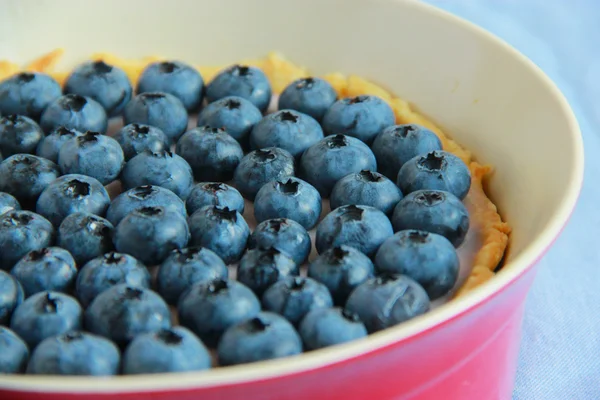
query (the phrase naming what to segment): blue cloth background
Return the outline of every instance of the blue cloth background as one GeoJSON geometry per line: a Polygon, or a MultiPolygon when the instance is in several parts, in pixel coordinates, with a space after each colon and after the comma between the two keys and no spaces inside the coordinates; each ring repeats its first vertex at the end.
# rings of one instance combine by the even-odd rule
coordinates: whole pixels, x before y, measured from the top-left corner
{"type": "Polygon", "coordinates": [[[571,220],[561,236],[541,262],[539,272],[527,302],[519,364],[514,395],[514,400],[600,400],[600,211],[600,101],[600,0],[426,0],[430,3],[476,23],[505,40],[531,59],[550,76],[566,96],[576,114],[583,133],[586,154],[584,187],[578,204],[571,220]]]}

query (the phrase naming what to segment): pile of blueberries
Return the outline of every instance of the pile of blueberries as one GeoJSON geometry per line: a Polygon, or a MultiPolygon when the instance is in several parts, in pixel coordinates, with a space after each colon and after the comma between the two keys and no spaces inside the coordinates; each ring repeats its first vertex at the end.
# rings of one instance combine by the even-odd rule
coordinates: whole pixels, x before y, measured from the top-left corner
{"type": "Polygon", "coordinates": [[[393,111],[382,99],[369,95],[339,99],[330,84],[320,78],[304,78],[291,83],[278,98],[278,112],[266,113],[273,96],[267,77],[258,68],[236,65],[223,70],[206,86],[198,71],[181,62],[157,62],[144,69],[135,92],[123,70],[97,60],[76,67],[63,87],[43,73],[20,73],[0,82],[0,221],[0,373],[79,375],[108,375],[190,371],[288,356],[360,338],[427,312],[431,301],[447,295],[456,283],[459,270],[457,251],[469,229],[469,216],[462,202],[472,184],[468,167],[457,157],[444,151],[435,133],[417,125],[396,125],[393,111]],[[122,118],[125,126],[110,136],[106,131],[115,118],[122,118]],[[314,228],[317,255],[303,271],[313,244],[309,231],[314,228]],[[188,130],[191,114],[197,115],[197,127],[188,130]],[[123,188],[111,200],[108,188],[123,188]]]}

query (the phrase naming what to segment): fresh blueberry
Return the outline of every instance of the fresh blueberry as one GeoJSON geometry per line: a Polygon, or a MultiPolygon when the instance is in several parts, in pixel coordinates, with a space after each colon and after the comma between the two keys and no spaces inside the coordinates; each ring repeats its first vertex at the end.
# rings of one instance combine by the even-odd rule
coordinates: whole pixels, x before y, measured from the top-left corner
{"type": "Polygon", "coordinates": [[[327,111],[337,99],[337,93],[329,82],[319,78],[313,77],[299,79],[289,84],[280,95],[278,103],[278,109],[292,109],[303,113],[309,115],[318,121],[321,121],[327,111]]]}
{"type": "Polygon", "coordinates": [[[247,154],[241,161],[234,173],[234,181],[237,188],[246,199],[253,200],[260,188],[270,181],[281,178],[295,175],[295,165],[293,156],[285,150],[277,148],[266,148],[253,151],[247,154]]]}
{"type": "Polygon", "coordinates": [[[222,128],[245,147],[249,136],[253,126],[261,120],[263,116],[260,110],[251,102],[241,97],[233,96],[228,96],[207,105],[199,114],[197,124],[201,126],[207,125],[222,128]]]}
{"type": "Polygon", "coordinates": [[[119,144],[123,151],[126,161],[127,161],[146,150],[153,152],[158,152],[169,149],[169,140],[163,132],[158,128],[148,125],[134,123],[125,126],[115,133],[113,137],[119,144]]]}
{"type": "Polygon", "coordinates": [[[201,338],[203,342],[214,348],[224,331],[231,326],[256,316],[260,311],[260,303],[258,299],[250,289],[237,281],[228,281],[220,279],[209,282],[201,282],[194,285],[181,295],[178,305],[178,314],[180,323],[190,329],[201,338]]]}
{"type": "Polygon", "coordinates": [[[11,273],[21,284],[27,298],[39,292],[49,291],[70,293],[73,287],[77,273],[75,261],[68,251],[58,247],[47,247],[39,250],[33,250],[23,257],[12,269],[11,273]]]}
{"type": "Polygon", "coordinates": [[[1,215],[7,212],[15,210],[21,210],[21,207],[17,199],[8,193],[0,192],[0,215],[1,215]]]}
{"type": "Polygon", "coordinates": [[[254,104],[262,112],[266,111],[271,99],[271,86],[266,76],[260,69],[251,66],[233,65],[217,74],[207,86],[206,95],[209,103],[216,101],[228,96],[237,96],[248,100],[254,104]]]}
{"type": "Polygon", "coordinates": [[[110,203],[110,198],[105,188],[99,181],[92,177],[76,174],[65,175],[55,180],[46,187],[39,197],[36,205],[36,209],[38,213],[45,217],[57,227],[59,226],[68,215],[79,212],[86,212],[100,216],[104,216],[110,203]]]}
{"type": "Polygon", "coordinates": [[[49,337],[62,334],[72,330],[80,329],[82,320],[83,310],[77,301],[72,297],[63,293],[55,292],[39,292],[28,298],[20,305],[16,308],[12,316],[10,328],[22,338],[26,342],[30,349],[35,348],[40,342],[49,337]]]}
{"type": "Polygon", "coordinates": [[[71,331],[58,336],[50,337],[41,342],[32,353],[27,369],[27,374],[50,375],[86,376],[109,376],[118,374],[120,366],[120,353],[118,348],[108,339],[85,332],[71,331]]]}
{"type": "Polygon", "coordinates": [[[311,240],[309,235],[305,228],[295,221],[283,218],[277,218],[264,221],[257,225],[250,238],[248,244],[248,249],[273,247],[288,255],[299,265],[303,264],[308,258],[311,248],[311,240]]]}
{"type": "Polygon", "coordinates": [[[160,206],[150,206],[134,210],[119,222],[115,230],[114,243],[117,251],[132,255],[147,265],[156,265],[164,261],[171,250],[185,248],[190,238],[190,234],[186,218],[179,213],[160,206]]]}
{"type": "Polygon", "coordinates": [[[387,215],[390,215],[397,203],[401,200],[403,196],[400,190],[395,183],[379,173],[367,170],[363,170],[357,173],[353,173],[339,180],[333,188],[330,197],[330,202],[331,210],[346,205],[364,205],[373,207],[378,209],[387,215]]]}
{"type": "Polygon", "coordinates": [[[211,357],[206,347],[194,334],[184,327],[175,327],[155,332],[139,335],[128,346],[123,356],[123,374],[148,374],[193,371],[208,369],[211,365],[211,357]]]}
{"type": "Polygon", "coordinates": [[[125,106],[130,100],[132,96],[132,87],[126,74],[122,69],[108,64],[101,60],[97,60],[84,63],[74,69],[65,82],[65,93],[70,93],[91,98],[103,106],[109,116],[115,116],[120,114],[125,106]]]}
{"type": "Polygon", "coordinates": [[[245,205],[244,199],[238,190],[226,184],[219,182],[203,182],[196,185],[192,190],[186,201],[187,210],[190,215],[202,207],[210,205],[217,206],[222,208],[227,207],[231,210],[235,210],[242,214],[244,213],[245,205]]]}
{"type": "Polygon", "coordinates": [[[171,316],[168,306],[158,294],[148,289],[126,284],[118,284],[107,289],[96,296],[85,312],[85,326],[87,331],[109,338],[122,347],[126,346],[130,341],[140,334],[159,331],[171,327],[171,316]]]}
{"type": "Polygon", "coordinates": [[[352,247],[343,245],[331,248],[324,252],[311,262],[308,268],[308,276],[325,285],[329,290],[336,305],[344,305],[352,290],[361,284],[374,276],[374,265],[369,257],[352,247]]]}
{"type": "Polygon", "coordinates": [[[191,244],[194,246],[200,246],[205,247],[215,252],[227,265],[238,261],[241,257],[246,248],[250,232],[249,227],[240,213],[227,207],[222,208],[218,206],[206,206],[193,213],[188,220],[191,233],[191,244]]]}
{"type": "Polygon", "coordinates": [[[399,171],[402,165],[414,157],[434,151],[438,150],[442,150],[442,145],[440,140],[435,133],[421,126],[412,124],[395,125],[385,128],[375,139],[372,144],[371,148],[377,160],[379,172],[390,179],[395,181],[399,171]]]}
{"type": "Polygon", "coordinates": [[[156,281],[157,290],[168,303],[176,305],[182,293],[186,291],[191,286],[199,282],[209,282],[218,279],[222,279],[226,280],[228,276],[228,268],[218,255],[211,250],[201,247],[189,247],[187,248],[175,250],[167,257],[158,270],[156,281]]]}
{"type": "Polygon", "coordinates": [[[75,284],[75,293],[81,304],[86,307],[102,292],[116,285],[122,284],[126,284],[130,287],[150,288],[151,280],[151,276],[145,265],[130,255],[115,252],[111,252],[90,260],[79,270],[75,284]]]}
{"type": "Polygon", "coordinates": [[[60,126],[55,129],[48,135],[43,138],[39,143],[36,150],[36,155],[44,158],[56,163],[58,162],[58,156],[61,148],[68,140],[82,135],[82,133],[78,131],[60,126]]]}
{"type": "Polygon", "coordinates": [[[471,184],[471,177],[469,169],[461,159],[451,153],[443,151],[434,151],[423,155],[417,156],[406,162],[400,169],[396,182],[404,194],[407,194],[419,190],[440,190],[447,191],[453,194],[461,200],[467,195],[471,184]]]}
{"type": "Polygon", "coordinates": [[[289,276],[295,276],[299,275],[299,269],[294,260],[285,253],[281,252],[275,248],[270,247],[268,248],[257,248],[249,250],[243,256],[237,269],[237,280],[244,284],[254,291],[258,296],[262,296],[265,290],[277,281],[284,279],[289,276]]]}
{"type": "Polygon", "coordinates": [[[160,186],[170,190],[181,198],[185,200],[189,194],[193,185],[193,173],[191,167],[182,157],[167,150],[156,152],[144,151],[131,159],[126,163],[121,176],[122,183],[125,189],[130,189],[138,186],[151,185],[160,186]]]}
{"type": "Polygon", "coordinates": [[[91,131],[105,133],[108,126],[108,118],[103,106],[91,98],[73,94],[68,94],[57,98],[49,104],[41,116],[40,125],[44,131],[48,133],[61,126],[82,132],[91,131]]]}
{"type": "Polygon", "coordinates": [[[340,207],[332,211],[318,224],[316,235],[316,248],[319,254],[333,247],[345,245],[355,248],[368,256],[373,256],[381,244],[389,237],[393,235],[393,229],[391,223],[384,213],[377,209],[369,206],[361,206],[350,205],[340,207]]]}
{"type": "Polygon", "coordinates": [[[26,368],[29,357],[29,351],[25,342],[15,333],[6,327],[0,326],[0,374],[15,374],[24,372],[26,368]]]}
{"type": "Polygon", "coordinates": [[[57,165],[53,162],[40,157],[28,154],[16,154],[6,159],[0,163],[0,191],[10,194],[16,198],[25,205],[36,201],[44,189],[60,176],[60,171],[57,165]]]}
{"type": "Polygon", "coordinates": [[[112,240],[114,227],[108,220],[89,213],[76,213],[67,216],[59,226],[57,244],[61,247],[69,251],[75,260],[77,265],[82,266],[92,259],[109,252],[114,248],[112,240]]]}
{"type": "Polygon", "coordinates": [[[367,145],[355,138],[348,136],[337,134],[325,138],[309,148],[302,156],[300,164],[300,175],[317,189],[323,197],[328,197],[332,189],[336,182],[349,174],[359,172],[362,170],[370,170],[375,171],[377,167],[375,157],[367,145]]]}
{"type": "Polygon", "coordinates": [[[5,271],[0,270],[0,325],[8,325],[14,309],[22,303],[24,299],[24,291],[19,281],[5,271]]]}
{"type": "Polygon", "coordinates": [[[302,342],[300,336],[294,328],[287,320],[276,314],[268,312],[261,312],[256,316],[231,327],[225,331],[218,347],[218,357],[220,365],[225,366],[248,363],[291,356],[302,353],[302,342]]]}
{"type": "Polygon", "coordinates": [[[179,99],[188,111],[192,111],[198,108],[202,101],[204,89],[204,82],[202,77],[196,69],[182,62],[176,61],[162,61],[149,64],[141,74],[137,84],[137,93],[156,92],[168,93],[179,99]]]}
{"type": "Polygon", "coordinates": [[[232,179],[234,172],[244,155],[243,151],[239,143],[223,129],[219,128],[212,128],[209,126],[203,126],[188,131],[178,140],[175,152],[188,162],[192,168],[196,180],[201,181],[228,181],[232,179]]]}
{"type": "Polygon", "coordinates": [[[306,350],[314,350],[355,340],[367,336],[367,331],[364,324],[360,320],[357,314],[355,314],[341,308],[325,308],[310,311],[301,322],[299,328],[299,332],[302,338],[306,350]]]}
{"type": "Polygon", "coordinates": [[[139,94],[130,101],[125,108],[124,115],[124,120],[125,124],[137,123],[154,126],[162,130],[171,143],[175,143],[178,139],[186,130],[188,123],[188,115],[186,109],[181,101],[176,97],[167,93],[153,92],[139,94]]]}
{"type": "Polygon", "coordinates": [[[0,152],[6,157],[10,156],[14,154],[25,153],[33,154],[36,150],[37,146],[44,136],[43,131],[35,121],[27,117],[20,115],[11,114],[0,118],[0,152]]]}
{"type": "Polygon", "coordinates": [[[25,115],[37,121],[45,108],[54,100],[62,95],[62,90],[60,86],[53,78],[46,74],[30,72],[24,72],[14,75],[0,82],[0,114],[4,115],[15,114],[25,115]]]}

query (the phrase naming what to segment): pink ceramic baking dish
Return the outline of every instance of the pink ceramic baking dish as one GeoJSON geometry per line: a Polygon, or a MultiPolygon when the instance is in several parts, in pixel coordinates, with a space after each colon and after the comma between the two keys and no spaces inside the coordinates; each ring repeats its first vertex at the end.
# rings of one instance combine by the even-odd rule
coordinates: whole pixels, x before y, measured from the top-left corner
{"type": "Polygon", "coordinates": [[[567,221],[577,199],[583,176],[582,141],[574,115],[558,89],[533,63],[506,44],[474,25],[418,1],[384,0],[208,0],[146,1],[6,0],[0,3],[0,58],[24,62],[58,46],[67,48],[67,67],[96,51],[110,51],[129,58],[157,54],[201,64],[220,65],[278,50],[316,73],[339,71],[369,77],[412,103],[450,132],[457,141],[472,151],[478,160],[497,167],[487,191],[513,229],[505,265],[496,277],[467,295],[411,321],[351,343],[282,360],[224,368],[197,373],[103,379],[19,376],[0,376],[0,398],[29,400],[106,399],[246,399],[510,399],[519,345],[524,302],[536,270],[536,262],[551,245],[567,221]]]}

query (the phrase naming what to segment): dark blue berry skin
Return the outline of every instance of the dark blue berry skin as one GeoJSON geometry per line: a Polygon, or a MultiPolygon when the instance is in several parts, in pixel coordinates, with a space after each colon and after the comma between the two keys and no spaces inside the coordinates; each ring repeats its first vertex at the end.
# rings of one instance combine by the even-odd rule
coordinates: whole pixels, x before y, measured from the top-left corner
{"type": "Polygon", "coordinates": [[[447,191],[453,194],[461,200],[467,195],[471,184],[471,175],[469,169],[461,159],[451,153],[443,151],[435,151],[423,155],[417,156],[408,161],[401,167],[397,177],[397,184],[405,195],[418,190],[440,190],[447,191]]]}
{"type": "Polygon", "coordinates": [[[349,312],[340,308],[313,309],[304,317],[299,327],[299,332],[301,336],[306,350],[314,350],[330,346],[349,342],[367,336],[367,331],[365,326],[360,320],[358,315],[349,312]]]}
{"type": "Polygon", "coordinates": [[[0,215],[0,252],[0,269],[8,271],[24,256],[32,250],[38,250],[53,245],[55,238],[55,230],[51,223],[43,217],[30,211],[19,211],[15,210],[0,215]]]}
{"type": "Polygon", "coordinates": [[[120,284],[111,287],[100,293],[92,302],[86,310],[84,318],[86,330],[109,339],[123,348],[137,336],[144,333],[160,331],[171,327],[171,316],[168,306],[158,294],[150,290],[125,284],[120,284]]]}
{"type": "Polygon", "coordinates": [[[168,210],[180,213],[183,216],[187,216],[185,204],[175,193],[163,187],[150,185],[145,185],[132,188],[121,194],[112,200],[107,212],[106,218],[115,226],[128,214],[133,210],[145,207],[161,206],[168,210]]]}
{"type": "Polygon", "coordinates": [[[48,135],[43,138],[39,143],[36,150],[36,155],[56,163],[58,162],[58,156],[61,148],[68,140],[82,135],[82,133],[78,131],[60,126],[55,129],[48,135]]]}
{"type": "Polygon", "coordinates": [[[261,120],[263,116],[260,110],[250,101],[238,96],[228,96],[209,104],[199,113],[197,124],[201,126],[207,125],[215,127],[220,127],[224,129],[244,147],[247,147],[248,139],[253,126],[261,120]]]}
{"type": "Polygon", "coordinates": [[[139,94],[130,101],[125,108],[124,113],[124,121],[126,125],[133,123],[144,124],[154,126],[162,130],[171,143],[175,143],[178,139],[186,130],[188,123],[188,114],[182,102],[176,97],[167,93],[153,92],[139,94]]]}
{"type": "Polygon", "coordinates": [[[345,245],[355,248],[370,257],[375,254],[380,245],[389,237],[393,235],[393,231],[391,223],[384,213],[377,209],[369,206],[361,206],[350,205],[337,208],[328,214],[318,225],[316,235],[316,247],[319,254],[333,247],[345,245]]]}
{"type": "Polygon", "coordinates": [[[291,276],[275,283],[266,290],[262,297],[263,310],[275,312],[283,316],[294,325],[299,324],[303,317],[310,311],[315,309],[333,307],[333,301],[330,293],[326,286],[311,278],[299,277],[291,276]]]}
{"type": "Polygon", "coordinates": [[[62,90],[60,86],[53,78],[46,74],[30,72],[24,72],[14,75],[0,82],[0,115],[19,114],[38,120],[44,109],[54,100],[62,95],[62,90]]]}
{"type": "Polygon", "coordinates": [[[289,219],[281,218],[277,218],[264,221],[257,225],[250,238],[248,244],[248,249],[273,247],[289,256],[299,265],[303,264],[308,258],[311,248],[311,240],[307,231],[297,222],[289,219]]]}
{"type": "Polygon", "coordinates": [[[82,266],[92,259],[109,252],[114,248],[112,240],[114,227],[108,220],[89,213],[77,213],[69,215],[65,218],[59,227],[58,234],[57,245],[69,251],[75,260],[78,266],[82,266]]]}
{"type": "MultiPolygon", "coordinates": [[[[0,270],[0,325],[8,325],[14,309],[24,301],[24,291],[18,280],[3,270],[0,270]]],[[[2,372],[1,367],[0,372],[2,372]]]]}
{"type": "Polygon", "coordinates": [[[122,284],[126,284],[130,287],[150,288],[151,282],[151,276],[145,265],[130,255],[114,252],[110,252],[91,260],[83,266],[80,270],[75,283],[75,295],[83,306],[86,307],[102,292],[116,285],[122,284]]]}
{"type": "Polygon", "coordinates": [[[243,151],[239,143],[223,129],[219,128],[213,128],[209,126],[201,126],[188,131],[178,140],[176,148],[176,153],[186,160],[193,170],[194,176],[197,181],[228,181],[232,179],[234,172],[244,155],[243,151]]]}
{"type": "Polygon", "coordinates": [[[202,102],[204,91],[204,82],[202,77],[196,69],[180,61],[161,61],[150,64],[145,68],[140,77],[137,84],[137,93],[156,92],[161,92],[170,94],[179,99],[188,111],[192,111],[198,108],[202,102]]]}
{"type": "Polygon", "coordinates": [[[20,115],[11,114],[0,118],[0,152],[6,157],[10,156],[14,154],[27,153],[34,154],[39,143],[44,138],[44,133],[37,123],[33,120],[27,117],[20,115]]]}
{"type": "Polygon", "coordinates": [[[230,210],[226,207],[222,208],[217,206],[206,206],[193,213],[190,217],[188,221],[191,233],[191,245],[205,247],[215,252],[227,265],[238,261],[245,250],[250,234],[250,229],[246,222],[240,213],[234,210],[230,210]]]}
{"type": "Polygon", "coordinates": [[[99,181],[92,177],[76,174],[65,175],[55,180],[46,187],[38,199],[36,206],[36,211],[41,215],[47,218],[55,227],[59,227],[62,222],[68,215],[79,212],[86,212],[100,216],[104,216],[110,203],[110,198],[105,188],[99,181]]]}
{"type": "Polygon", "coordinates": [[[412,124],[406,124],[404,125],[395,125],[387,127],[376,137],[371,146],[371,148],[377,160],[378,166],[378,171],[390,179],[395,181],[402,165],[414,157],[434,151],[438,150],[442,150],[442,145],[440,140],[435,133],[421,126],[412,124]]]}
{"type": "Polygon", "coordinates": [[[270,84],[265,74],[259,68],[248,66],[234,65],[225,69],[216,75],[211,82],[207,85],[206,96],[209,103],[216,101],[228,96],[236,96],[241,97],[250,101],[262,112],[266,111],[270,102],[272,93],[270,84]]]}
{"type": "Polygon", "coordinates": [[[39,292],[28,298],[20,305],[15,309],[11,321],[10,328],[26,342],[30,349],[34,349],[40,342],[47,338],[65,333],[73,330],[77,330],[81,328],[83,311],[78,302],[72,297],[63,293],[55,292],[39,292]]]}
{"type": "Polygon", "coordinates": [[[16,154],[6,159],[0,163],[0,191],[10,194],[25,204],[29,204],[36,201],[44,189],[61,175],[59,168],[54,162],[43,158],[28,154],[16,154]]]}
{"type": "Polygon", "coordinates": [[[57,98],[49,104],[41,116],[40,125],[44,132],[48,133],[61,126],[82,132],[90,131],[106,133],[108,125],[108,120],[107,115],[102,105],[90,98],[72,94],[68,94],[57,98]]]}
{"type": "Polygon", "coordinates": [[[244,199],[238,190],[231,186],[220,182],[203,182],[196,185],[192,190],[186,201],[186,207],[189,214],[191,215],[197,210],[205,206],[218,206],[222,208],[227,207],[231,210],[235,210],[242,214],[244,213],[245,205],[244,199]]]}
{"type": "Polygon", "coordinates": [[[271,147],[252,151],[243,158],[235,171],[234,176],[235,186],[246,199],[253,200],[261,187],[273,180],[295,175],[295,167],[294,158],[290,153],[285,150],[271,147]]]}
{"type": "Polygon", "coordinates": [[[353,173],[339,180],[333,188],[330,197],[330,202],[331,210],[346,205],[364,205],[373,207],[378,209],[387,215],[391,215],[394,208],[403,197],[402,193],[395,183],[379,173],[372,171],[364,170],[357,173],[353,173]]]}
{"type": "Polygon", "coordinates": [[[161,265],[157,272],[156,283],[157,291],[169,304],[176,305],[180,297],[188,288],[197,283],[202,282],[209,282],[218,279],[226,280],[228,276],[228,271],[227,267],[221,258],[215,253],[207,248],[199,247],[190,247],[182,249],[173,250],[161,265]]]}
{"type": "Polygon", "coordinates": [[[187,329],[182,327],[175,327],[156,332],[143,334],[135,338],[126,349],[123,356],[123,374],[127,375],[136,374],[150,374],[195,371],[207,369],[211,367],[211,356],[204,344],[191,332],[187,329]]]}
{"type": "Polygon", "coordinates": [[[121,180],[125,189],[130,189],[138,186],[149,185],[160,186],[170,190],[184,200],[186,199],[193,186],[193,173],[191,167],[182,157],[167,150],[157,152],[144,151],[127,162],[122,172],[121,180]]]}
{"type": "Polygon", "coordinates": [[[362,170],[370,170],[375,171],[377,168],[375,157],[367,145],[355,138],[338,134],[329,136],[309,148],[302,156],[300,163],[300,176],[314,186],[320,193],[322,197],[328,197],[332,189],[336,182],[349,174],[359,172],[362,170]]]}
{"type": "Polygon", "coordinates": [[[115,116],[120,115],[126,105],[130,100],[132,96],[132,86],[125,72],[120,68],[107,64],[101,60],[97,60],[84,63],[75,68],[65,82],[65,93],[76,94],[82,96],[87,96],[102,105],[109,116],[115,116]]]}
{"type": "Polygon", "coordinates": [[[295,355],[302,353],[302,342],[300,336],[294,328],[285,318],[270,312],[261,312],[255,317],[230,327],[224,334],[218,346],[218,357],[220,365],[226,366],[239,364],[243,364],[295,355]]]}
{"type": "Polygon", "coordinates": [[[6,327],[0,326],[0,374],[16,374],[25,372],[25,371],[29,357],[29,350],[25,342],[15,333],[6,327]]]}
{"type": "Polygon", "coordinates": [[[190,234],[186,218],[179,213],[171,211],[161,206],[139,208],[133,211],[120,221],[115,230],[114,241],[116,250],[133,256],[147,265],[156,265],[164,261],[172,250],[186,247],[190,238],[190,234]]]}
{"type": "Polygon", "coordinates": [[[271,147],[277,147],[288,151],[298,160],[305,150],[319,141],[324,138],[322,128],[316,120],[308,115],[293,110],[285,109],[266,116],[254,126],[250,135],[250,149],[257,149],[271,147]]]}
{"type": "Polygon", "coordinates": [[[158,152],[169,149],[169,140],[165,134],[159,128],[148,125],[134,123],[125,126],[115,133],[113,137],[119,144],[123,151],[126,162],[127,161],[146,150],[153,152],[158,152]]]}
{"type": "Polygon", "coordinates": [[[289,84],[280,95],[278,102],[278,109],[292,109],[308,115],[320,122],[327,111],[337,99],[337,94],[329,82],[319,78],[313,77],[299,79],[289,84]]]}
{"type": "Polygon", "coordinates": [[[58,336],[50,337],[41,342],[32,353],[27,369],[27,374],[42,375],[87,376],[110,376],[119,374],[120,364],[120,352],[116,345],[106,338],[80,331],[71,331],[58,336]]]}
{"type": "Polygon", "coordinates": [[[17,210],[21,210],[21,206],[16,198],[8,193],[0,192],[0,215],[10,211],[17,210]]]}
{"type": "Polygon", "coordinates": [[[286,254],[272,247],[268,248],[257,248],[249,250],[243,256],[237,269],[237,280],[252,289],[257,296],[262,296],[265,290],[277,281],[284,279],[289,276],[295,276],[299,275],[299,269],[295,261],[286,254]]]}
{"type": "Polygon", "coordinates": [[[324,252],[311,262],[308,268],[308,276],[313,279],[322,283],[328,288],[336,305],[343,306],[353,289],[374,276],[375,269],[371,259],[364,254],[352,247],[344,246],[330,248],[324,252]]]}
{"type": "Polygon", "coordinates": [[[260,311],[260,302],[253,292],[246,286],[236,281],[229,281],[219,279],[209,282],[200,282],[189,288],[181,297],[178,304],[178,314],[180,323],[191,330],[203,340],[208,346],[215,347],[225,330],[231,326],[256,316],[260,311]]]}
{"type": "Polygon", "coordinates": [[[64,143],[59,152],[58,163],[63,174],[79,174],[93,177],[105,186],[118,178],[125,163],[123,152],[120,145],[115,139],[97,132],[88,131],[82,135],[75,137],[64,143]]]}
{"type": "Polygon", "coordinates": [[[39,292],[50,291],[57,292],[70,293],[73,287],[77,273],[75,261],[68,251],[58,247],[49,247],[38,250],[31,251],[16,264],[10,272],[21,284],[27,298],[39,292]]]}

